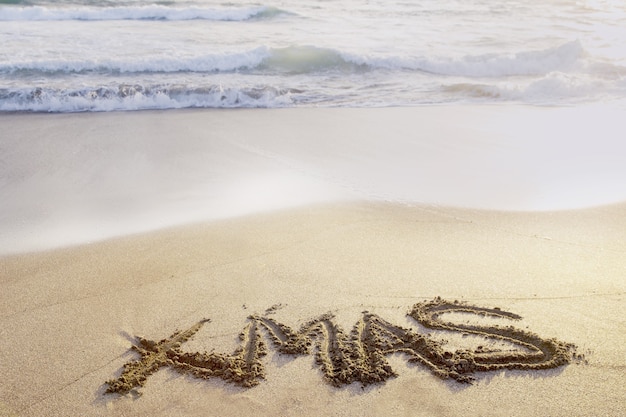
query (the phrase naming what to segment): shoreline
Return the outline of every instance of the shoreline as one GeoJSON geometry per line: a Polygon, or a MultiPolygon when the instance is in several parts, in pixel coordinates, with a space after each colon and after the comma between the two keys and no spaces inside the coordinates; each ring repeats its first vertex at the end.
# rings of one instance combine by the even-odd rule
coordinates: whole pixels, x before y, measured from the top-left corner
{"type": "Polygon", "coordinates": [[[590,105],[579,108],[541,108],[517,105],[460,105],[389,108],[194,109],[109,113],[0,115],[6,133],[1,141],[0,188],[4,203],[0,208],[0,253],[18,253],[76,244],[173,226],[318,204],[363,200],[504,210],[539,211],[597,206],[626,200],[626,168],[618,156],[626,154],[626,146],[619,136],[619,106],[590,105]]]}
{"type": "MultiPolygon", "coordinates": [[[[359,207],[363,207],[404,210],[429,213],[444,213],[453,220],[472,222],[469,218],[474,215],[495,217],[503,219],[517,217],[523,219],[536,219],[556,217],[580,218],[588,220],[592,213],[601,219],[604,213],[626,212],[626,201],[585,207],[554,210],[505,210],[452,206],[442,206],[431,204],[369,200],[339,200],[339,201],[301,205],[229,217],[206,220],[200,220],[177,224],[168,225],[153,229],[132,232],[66,245],[58,245],[40,250],[35,250],[18,252],[0,253],[0,260],[13,259],[19,259],[42,255],[43,256],[60,254],[92,248],[114,246],[137,240],[161,240],[166,236],[197,230],[205,230],[212,227],[225,227],[229,224],[235,224],[256,219],[274,218],[295,213],[315,212],[335,209],[340,210],[359,207]]],[[[609,229],[604,224],[601,231],[605,232],[609,229]]]]}

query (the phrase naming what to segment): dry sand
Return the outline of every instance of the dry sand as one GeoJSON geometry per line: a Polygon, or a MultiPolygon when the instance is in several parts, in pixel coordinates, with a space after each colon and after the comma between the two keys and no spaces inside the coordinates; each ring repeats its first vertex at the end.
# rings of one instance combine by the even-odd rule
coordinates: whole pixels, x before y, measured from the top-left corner
{"type": "Polygon", "coordinates": [[[532,416],[622,415],[626,405],[626,320],[626,204],[559,212],[511,212],[373,203],[369,202],[320,205],[180,227],[70,248],[0,258],[0,415],[41,416],[209,416],[318,416],[322,415],[405,416],[532,416]],[[124,395],[106,392],[130,365],[160,349],[161,359],[143,361],[152,369],[124,395]],[[219,361],[243,360],[249,371],[259,371],[250,379],[214,377],[219,361]],[[464,378],[439,378],[441,369],[476,378],[472,384],[458,382],[464,378]],[[354,371],[378,362],[369,372],[378,383],[354,371]],[[360,362],[341,376],[332,367],[360,362]]]}

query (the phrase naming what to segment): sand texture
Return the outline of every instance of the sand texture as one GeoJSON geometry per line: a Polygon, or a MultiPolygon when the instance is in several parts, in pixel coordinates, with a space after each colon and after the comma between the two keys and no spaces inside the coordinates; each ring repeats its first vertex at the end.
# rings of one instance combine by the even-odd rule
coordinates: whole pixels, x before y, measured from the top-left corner
{"type": "Polygon", "coordinates": [[[473,381],[472,373],[509,369],[521,369],[534,370],[556,368],[570,363],[574,353],[574,347],[555,340],[545,340],[536,335],[509,327],[464,325],[458,325],[438,321],[439,315],[449,312],[459,312],[488,316],[521,319],[516,315],[497,309],[490,309],[450,302],[437,298],[431,302],[415,304],[408,315],[427,328],[473,333],[487,338],[504,340],[531,349],[533,353],[490,351],[481,346],[474,350],[444,351],[442,343],[392,324],[377,316],[366,311],[353,328],[349,337],[334,321],[332,315],[326,314],[307,322],[297,332],[269,317],[249,316],[249,323],[240,336],[242,344],[232,355],[201,352],[189,353],[181,351],[181,345],[194,335],[207,320],[202,320],[184,332],[177,332],[168,338],[157,342],[139,337],[132,349],[140,353],[142,359],[125,364],[123,374],[116,380],[108,381],[107,393],[125,394],[143,385],[149,376],[164,366],[205,379],[216,377],[243,387],[252,387],[265,377],[264,366],[260,359],[268,353],[258,328],[264,327],[278,352],[290,355],[305,355],[310,353],[314,338],[319,340],[316,344],[316,360],[326,381],[337,387],[357,382],[364,386],[383,382],[396,375],[384,357],[396,353],[408,354],[409,362],[425,364],[436,375],[444,379],[450,378],[465,383],[473,381]]]}
{"type": "Polygon", "coordinates": [[[413,416],[623,416],[626,408],[626,168],[622,104],[552,108],[520,106],[431,106],[414,108],[194,110],[89,114],[0,114],[0,416],[413,416]]]}
{"type": "Polygon", "coordinates": [[[590,209],[554,212],[511,212],[373,203],[343,203],[315,206],[186,226],[64,249],[0,258],[0,370],[0,415],[39,416],[207,416],[322,416],[455,416],[459,415],[506,416],[620,416],[626,404],[626,347],[625,299],[626,295],[626,205],[618,204],[590,209]]]}

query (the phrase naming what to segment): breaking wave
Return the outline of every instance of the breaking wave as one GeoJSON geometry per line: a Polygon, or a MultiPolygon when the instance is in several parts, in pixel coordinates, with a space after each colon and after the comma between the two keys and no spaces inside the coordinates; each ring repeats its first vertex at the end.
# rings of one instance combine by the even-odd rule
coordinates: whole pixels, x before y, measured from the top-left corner
{"type": "Polygon", "coordinates": [[[626,68],[609,63],[597,64],[585,52],[579,42],[570,42],[554,48],[537,51],[452,58],[373,57],[313,46],[292,46],[281,48],[258,47],[238,52],[184,56],[168,55],[95,59],[62,59],[0,63],[0,74],[11,74],[14,81],[0,90],[0,111],[70,112],[184,108],[277,107],[308,105],[340,106],[405,105],[461,101],[512,101],[530,103],[578,102],[593,99],[622,97],[626,92],[626,68]],[[39,86],[31,81],[45,78],[54,82],[39,86]],[[354,87],[346,88],[344,81],[349,76],[354,87]]]}
{"type": "Polygon", "coordinates": [[[0,111],[68,112],[99,111],[119,111],[157,109],[198,108],[267,108],[288,106],[294,103],[292,96],[302,92],[296,89],[283,89],[267,86],[236,88],[223,87],[218,85],[196,88],[192,88],[182,85],[158,85],[122,84],[116,87],[103,87],[88,89],[64,90],[45,88],[33,88],[17,90],[0,89],[0,111]]]}
{"type": "Polygon", "coordinates": [[[17,72],[34,73],[88,73],[92,72],[105,73],[147,73],[198,72],[227,72],[259,66],[263,60],[269,56],[269,51],[264,46],[247,51],[232,53],[218,53],[187,57],[180,57],[164,54],[159,56],[76,60],[78,59],[60,59],[17,62],[0,64],[0,73],[13,73],[17,72]]]}
{"type": "Polygon", "coordinates": [[[292,46],[281,48],[270,48],[263,46],[240,52],[208,54],[189,57],[163,56],[75,60],[61,59],[36,61],[10,62],[0,64],[0,73],[12,73],[20,71],[29,71],[51,73],[111,72],[116,73],[166,72],[226,72],[240,70],[257,70],[265,72],[292,73],[312,73],[331,70],[339,70],[349,72],[361,72],[379,69],[417,71],[440,75],[475,77],[500,77],[522,75],[541,75],[556,71],[566,71],[571,69],[584,57],[584,51],[578,40],[557,47],[539,51],[531,51],[514,54],[495,54],[455,58],[445,57],[381,57],[351,54],[329,48],[310,46],[292,46]]]}
{"type": "Polygon", "coordinates": [[[72,7],[54,8],[42,6],[20,7],[8,7],[0,8],[0,21],[65,21],[70,20],[93,21],[118,20],[161,20],[172,21],[195,20],[230,21],[238,21],[270,19],[282,15],[293,14],[272,6],[264,6],[232,8],[173,7],[160,5],[150,5],[148,6],[111,7],[72,7]]]}
{"type": "Polygon", "coordinates": [[[416,70],[439,75],[475,77],[498,77],[524,75],[536,75],[545,74],[553,71],[570,69],[584,57],[584,49],[579,41],[572,41],[556,47],[535,51],[524,51],[516,53],[496,53],[480,55],[468,55],[460,57],[399,57],[371,58],[353,57],[352,60],[357,63],[364,63],[379,68],[416,70]]]}

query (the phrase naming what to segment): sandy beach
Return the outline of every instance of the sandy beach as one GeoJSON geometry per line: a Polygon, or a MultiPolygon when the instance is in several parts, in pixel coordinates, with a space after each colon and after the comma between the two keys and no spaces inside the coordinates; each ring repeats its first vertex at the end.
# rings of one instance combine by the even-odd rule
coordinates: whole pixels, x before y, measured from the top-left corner
{"type": "Polygon", "coordinates": [[[493,416],[621,416],[626,405],[625,384],[626,211],[621,142],[610,128],[616,113],[585,110],[464,106],[447,108],[202,111],[53,115],[1,114],[3,163],[0,276],[0,416],[244,416],[447,416],[470,415],[493,416]],[[333,369],[343,363],[354,364],[360,348],[372,367],[370,373],[333,369]],[[594,116],[596,154],[584,137],[593,127],[574,115],[594,116]],[[120,378],[134,366],[153,367],[136,381],[120,378]],[[216,372],[235,368],[237,360],[244,361],[245,376],[216,372]],[[568,135],[545,144],[558,124],[568,135]],[[433,324],[450,323],[448,328],[433,328],[433,324]]]}
{"type": "MultiPolygon", "coordinates": [[[[622,205],[562,213],[523,214],[367,204],[316,207],[168,230],[69,249],[2,259],[2,399],[5,415],[324,415],[456,415],[469,412],[480,415],[619,415],[626,400],[624,385],[624,252],[626,208],[622,205]],[[207,318],[212,320],[182,347],[187,352],[234,352],[250,316],[277,306],[269,316],[295,329],[314,317],[330,312],[341,327],[349,331],[365,309],[396,325],[426,331],[405,315],[414,303],[439,297],[512,312],[524,317],[513,326],[576,345],[586,361],[549,370],[531,371],[519,370],[478,373],[472,385],[437,378],[426,367],[407,363],[407,355],[393,354],[387,359],[398,376],[363,389],[359,383],[337,388],[327,384],[312,355],[290,356],[271,349],[265,358],[266,376],[256,387],[242,388],[217,378],[206,381],[165,368],[148,377],[140,395],[105,394],[106,381],[119,377],[125,363],[140,357],[129,349],[140,335],[156,342],[207,318]]],[[[459,333],[425,330],[436,340],[449,339],[448,350],[495,344],[484,338],[459,338],[459,333]]],[[[467,319],[493,325],[491,321],[470,315],[467,319]]]]}

